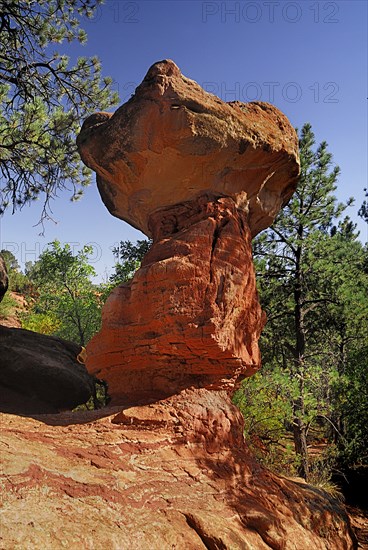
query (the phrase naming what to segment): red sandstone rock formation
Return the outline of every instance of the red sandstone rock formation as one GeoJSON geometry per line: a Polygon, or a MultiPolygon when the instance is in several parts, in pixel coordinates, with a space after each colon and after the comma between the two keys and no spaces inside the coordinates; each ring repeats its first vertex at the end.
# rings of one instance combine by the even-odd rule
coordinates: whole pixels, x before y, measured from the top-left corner
{"type": "Polygon", "coordinates": [[[154,404],[107,410],[99,421],[97,412],[41,415],[33,419],[1,414],[0,448],[1,548],[115,550],[307,550],[349,550],[355,547],[347,517],[341,505],[319,489],[272,474],[255,462],[244,442],[242,417],[227,394],[241,377],[252,373],[259,365],[257,339],[264,321],[257,301],[250,245],[250,237],[268,224],[293,190],[298,169],[295,134],[283,115],[267,104],[225,104],[184,77],[171,61],[154,65],[132,100],[113,115],[96,115],[87,121],[78,142],[84,161],[97,170],[100,190],[111,211],[152,235],[154,243],[132,283],[115,289],[104,309],[102,330],[88,346],[90,369],[107,379],[115,401],[156,400],[154,404]],[[157,398],[175,394],[159,402],[157,398]]]}
{"type": "Polygon", "coordinates": [[[171,395],[189,386],[233,389],[241,379],[254,373],[261,366],[257,341],[265,320],[258,304],[251,250],[251,237],[271,223],[279,209],[289,198],[295,188],[299,170],[296,133],[284,115],[271,105],[264,103],[225,103],[185,77],[171,60],[153,65],[133,97],[113,115],[99,113],[87,119],[78,138],[79,151],[85,163],[96,171],[99,190],[110,212],[137,227],[153,238],[153,246],[131,284],[121,286],[112,293],[104,307],[102,331],[88,344],[87,369],[108,382],[111,395],[115,401],[134,401],[171,395]]]}
{"type": "Polygon", "coordinates": [[[0,254],[0,302],[1,302],[8,288],[8,276],[5,262],[2,256],[0,254]]]}
{"type": "Polygon", "coordinates": [[[278,477],[261,467],[250,454],[243,440],[241,415],[224,392],[202,390],[184,390],[180,395],[152,405],[131,408],[94,421],[95,412],[39,416],[37,420],[1,414],[0,452],[1,474],[0,494],[2,505],[0,547],[8,550],[18,548],[56,550],[66,548],[70,550],[192,550],[211,549],[234,550],[348,550],[354,547],[348,520],[342,506],[323,491],[300,482],[278,477]]]}
{"type": "Polygon", "coordinates": [[[230,198],[217,199],[207,196],[199,200],[168,208],[167,214],[160,210],[155,232],[155,243],[130,285],[121,285],[112,292],[104,308],[102,330],[88,346],[89,368],[109,382],[109,391],[112,396],[130,402],[173,394],[186,387],[232,387],[243,374],[251,375],[259,366],[260,360],[257,342],[264,321],[257,299],[249,233],[246,218],[230,198]],[[172,232],[172,224],[177,228],[177,232],[172,232]]]}

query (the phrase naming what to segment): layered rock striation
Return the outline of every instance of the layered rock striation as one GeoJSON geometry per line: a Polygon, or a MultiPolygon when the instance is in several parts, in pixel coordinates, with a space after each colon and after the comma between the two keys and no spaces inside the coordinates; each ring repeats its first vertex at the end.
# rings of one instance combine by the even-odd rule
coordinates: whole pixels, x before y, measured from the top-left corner
{"type": "Polygon", "coordinates": [[[281,478],[266,470],[255,461],[244,443],[242,417],[224,392],[201,390],[184,390],[181,394],[151,405],[105,412],[106,418],[95,419],[96,412],[45,415],[32,419],[0,414],[1,431],[0,442],[2,520],[0,538],[2,548],[114,550],[198,550],[211,549],[234,550],[349,550],[355,547],[347,516],[342,506],[323,491],[297,480],[281,478]]]}
{"type": "Polygon", "coordinates": [[[281,207],[287,202],[295,188],[299,171],[297,136],[286,117],[271,105],[264,103],[226,103],[206,92],[195,82],[184,77],[173,61],[163,61],[152,66],[133,97],[112,115],[99,113],[86,119],[78,139],[78,147],[83,161],[97,173],[97,183],[102,197],[110,212],[141,230],[153,239],[153,244],[131,284],[122,285],[113,291],[104,308],[102,330],[88,345],[87,369],[108,382],[112,398],[117,402],[131,402],[166,397],[189,387],[225,388],[232,391],[243,378],[254,373],[261,366],[257,341],[265,320],[258,303],[252,259],[251,238],[270,224],[281,207]]]}
{"type": "MultiPolygon", "coordinates": [[[[153,245],[131,283],[115,289],[104,306],[102,331],[88,344],[88,369],[108,381],[115,403],[126,403],[103,411],[34,415],[32,419],[2,414],[0,491],[2,503],[1,548],[71,548],[131,550],[151,549],[294,550],[350,550],[356,546],[343,506],[326,493],[299,480],[286,480],[259,466],[244,442],[242,416],[228,396],[242,377],[252,374],[260,365],[257,340],[265,319],[258,304],[251,251],[251,236],[269,224],[294,189],[298,172],[297,138],[284,116],[268,104],[227,104],[205,92],[196,83],[184,77],[172,61],[154,64],[133,98],[113,115],[97,114],[87,120],[77,141],[83,160],[97,172],[100,192],[110,211],[152,236],[153,245]]],[[[55,352],[66,366],[76,350],[67,345],[63,351],[55,341],[55,352]]],[[[5,347],[13,333],[3,333],[5,347]]],[[[20,361],[8,360],[16,369],[20,361]]]]}
{"type": "Polygon", "coordinates": [[[250,243],[250,234],[244,214],[237,209],[233,199],[206,195],[196,200],[162,210],[152,215],[155,225],[155,241],[131,284],[118,286],[108,298],[103,311],[103,329],[88,345],[88,366],[94,373],[108,381],[110,395],[126,402],[138,401],[173,394],[187,387],[232,387],[241,376],[253,374],[259,367],[260,359],[257,342],[264,320],[257,298],[250,243]]]}

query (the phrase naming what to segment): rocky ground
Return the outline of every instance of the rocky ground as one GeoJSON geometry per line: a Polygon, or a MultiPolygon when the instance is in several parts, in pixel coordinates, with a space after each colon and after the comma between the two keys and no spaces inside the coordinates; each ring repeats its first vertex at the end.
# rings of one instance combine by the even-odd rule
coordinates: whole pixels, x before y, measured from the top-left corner
{"type": "Polygon", "coordinates": [[[206,390],[186,390],[179,395],[151,405],[95,411],[41,416],[29,418],[5,414],[1,416],[1,471],[2,525],[0,549],[89,549],[93,550],[194,549],[307,549],[334,550],[354,548],[354,539],[343,507],[324,492],[300,482],[276,476],[260,466],[250,454],[243,440],[241,415],[223,392],[210,392],[206,390]]]}

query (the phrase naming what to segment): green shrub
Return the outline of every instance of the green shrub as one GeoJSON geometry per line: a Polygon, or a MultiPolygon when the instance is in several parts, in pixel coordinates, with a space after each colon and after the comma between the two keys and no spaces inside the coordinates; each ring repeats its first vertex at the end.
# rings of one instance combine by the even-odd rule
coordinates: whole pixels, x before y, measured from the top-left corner
{"type": "Polygon", "coordinates": [[[2,301],[0,304],[0,319],[4,319],[15,314],[16,307],[17,303],[16,302],[9,292],[7,292],[4,296],[2,301]]]}
{"type": "Polygon", "coordinates": [[[60,322],[55,316],[51,314],[29,312],[31,313],[26,313],[21,316],[21,320],[22,328],[46,335],[51,335],[55,334],[58,330],[60,326],[60,322]]]}

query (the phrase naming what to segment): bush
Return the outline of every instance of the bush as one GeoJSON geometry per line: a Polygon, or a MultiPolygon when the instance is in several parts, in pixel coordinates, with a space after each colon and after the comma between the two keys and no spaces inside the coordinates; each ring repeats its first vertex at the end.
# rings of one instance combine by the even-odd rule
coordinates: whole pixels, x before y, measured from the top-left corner
{"type": "Polygon", "coordinates": [[[21,316],[21,320],[22,328],[39,333],[47,335],[51,335],[55,334],[58,330],[60,326],[60,321],[56,317],[51,314],[41,313],[26,313],[21,316]]]}
{"type": "Polygon", "coordinates": [[[15,309],[17,304],[16,302],[9,292],[8,292],[4,295],[3,299],[0,304],[0,318],[3,319],[15,314],[15,309]]]}

